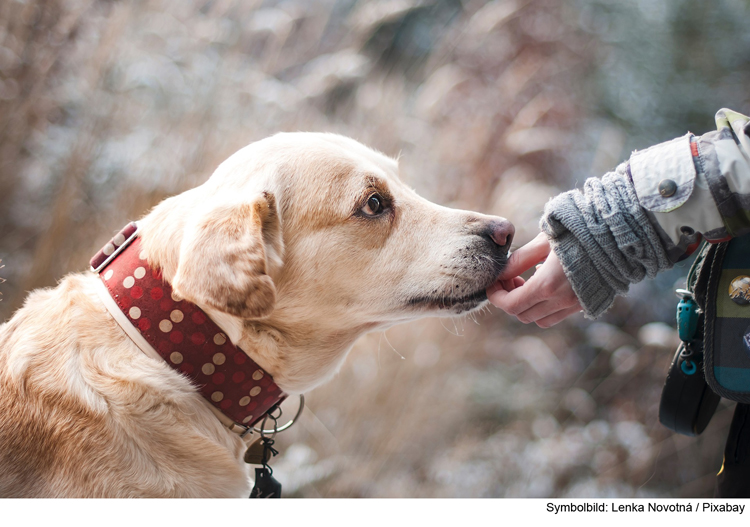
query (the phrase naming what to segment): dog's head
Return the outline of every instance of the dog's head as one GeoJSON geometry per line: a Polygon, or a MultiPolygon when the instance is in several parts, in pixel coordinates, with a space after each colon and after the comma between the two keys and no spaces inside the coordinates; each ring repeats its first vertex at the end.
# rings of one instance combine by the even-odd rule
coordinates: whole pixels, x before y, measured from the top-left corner
{"type": "Polygon", "coordinates": [[[513,233],[512,224],[501,218],[442,207],[423,199],[399,179],[397,162],[350,139],[330,134],[279,134],[241,149],[220,166],[206,184],[164,201],[142,221],[142,239],[152,265],[161,267],[176,293],[206,309],[240,346],[270,372],[282,388],[291,393],[309,389],[334,374],[354,340],[365,331],[428,315],[454,315],[468,312],[486,303],[485,289],[496,279],[506,260],[513,233]]]}

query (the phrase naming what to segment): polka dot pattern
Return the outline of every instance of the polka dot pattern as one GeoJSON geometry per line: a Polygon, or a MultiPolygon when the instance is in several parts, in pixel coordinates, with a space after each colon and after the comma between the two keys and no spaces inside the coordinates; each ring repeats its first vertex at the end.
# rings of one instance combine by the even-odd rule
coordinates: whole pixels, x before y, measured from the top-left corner
{"type": "MultiPolygon", "coordinates": [[[[145,255],[140,246],[140,239],[136,238],[113,259],[101,272],[103,282],[118,305],[144,337],[172,368],[187,376],[206,399],[234,422],[246,425],[257,423],[271,407],[286,397],[267,373],[231,342],[216,324],[208,318],[202,310],[175,294],[168,283],[162,280],[160,271],[149,268],[145,255]]],[[[116,236],[110,243],[117,248],[131,235],[123,229],[121,239],[116,236]]]]}

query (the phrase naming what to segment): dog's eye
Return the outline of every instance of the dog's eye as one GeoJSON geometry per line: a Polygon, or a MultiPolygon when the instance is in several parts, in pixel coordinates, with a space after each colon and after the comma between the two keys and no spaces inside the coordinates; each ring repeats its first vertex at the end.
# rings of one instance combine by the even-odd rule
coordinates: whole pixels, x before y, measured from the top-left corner
{"type": "Polygon", "coordinates": [[[384,208],[384,200],[380,195],[376,194],[372,194],[368,199],[365,205],[361,210],[365,215],[371,216],[375,216],[383,212],[384,208]]]}

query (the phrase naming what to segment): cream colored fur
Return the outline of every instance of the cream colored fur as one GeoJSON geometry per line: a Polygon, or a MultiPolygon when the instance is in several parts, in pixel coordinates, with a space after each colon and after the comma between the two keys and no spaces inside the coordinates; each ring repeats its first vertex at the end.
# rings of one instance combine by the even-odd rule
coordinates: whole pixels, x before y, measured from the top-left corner
{"type": "MultiPolygon", "coordinates": [[[[497,226],[501,219],[442,207],[424,200],[399,180],[397,162],[352,140],[333,134],[280,134],[244,148],[225,161],[204,185],[163,201],[140,221],[142,242],[151,265],[160,268],[177,293],[201,306],[247,354],[274,376],[278,385],[290,395],[307,391],[333,377],[354,342],[362,333],[426,315],[452,315],[467,312],[485,303],[484,290],[496,277],[506,258],[486,235],[489,224],[497,226]],[[367,199],[376,193],[387,206],[383,213],[371,217],[367,199]]],[[[223,427],[185,377],[141,352],[111,317],[96,294],[94,273],[67,275],[56,288],[31,292],[23,307],[0,330],[0,496],[51,497],[246,497],[250,492],[249,470],[242,460],[243,440],[223,427]]]]}

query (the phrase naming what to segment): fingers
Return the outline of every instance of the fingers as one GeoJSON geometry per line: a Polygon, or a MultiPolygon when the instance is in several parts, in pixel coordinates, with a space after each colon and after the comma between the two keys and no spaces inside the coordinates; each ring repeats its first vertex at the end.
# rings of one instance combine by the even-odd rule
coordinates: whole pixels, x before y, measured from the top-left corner
{"type": "Polygon", "coordinates": [[[550,327],[571,315],[581,310],[580,303],[565,275],[563,267],[554,253],[549,253],[548,257],[529,280],[525,282],[519,277],[497,281],[493,287],[488,290],[488,298],[492,304],[509,314],[517,317],[520,322],[525,323],[535,322],[541,327],[550,327]]]}
{"type": "Polygon", "coordinates": [[[580,305],[577,299],[574,295],[566,295],[558,293],[533,306],[529,309],[517,315],[518,320],[523,323],[538,322],[561,311],[568,310],[574,308],[580,310],[580,305]]]}
{"type": "Polygon", "coordinates": [[[502,280],[498,282],[504,290],[509,292],[512,291],[518,287],[522,286],[525,282],[524,278],[518,277],[511,278],[513,279],[502,280]]]}
{"type": "Polygon", "coordinates": [[[488,297],[492,295],[499,290],[504,290],[508,292],[512,291],[515,289],[524,285],[525,281],[522,277],[516,277],[507,280],[497,281],[491,286],[487,289],[487,293],[488,297]]]}
{"type": "Polygon", "coordinates": [[[577,305],[570,308],[564,309],[553,314],[536,321],[536,324],[541,328],[548,328],[553,326],[557,324],[566,318],[581,312],[582,311],[581,306],[577,305]]]}
{"type": "Polygon", "coordinates": [[[556,302],[548,300],[545,300],[538,303],[527,310],[516,315],[517,319],[524,324],[532,323],[552,315],[560,310],[569,308],[571,306],[565,305],[560,305],[556,302]]]}
{"type": "Polygon", "coordinates": [[[512,253],[505,268],[496,281],[487,290],[488,297],[493,298],[500,298],[504,295],[497,296],[498,291],[510,292],[524,284],[524,280],[519,275],[537,264],[549,255],[550,247],[545,234],[540,233],[535,239],[518,249],[512,253]]]}
{"type": "Polygon", "coordinates": [[[530,281],[515,287],[510,291],[500,288],[492,290],[488,290],[488,300],[495,306],[512,315],[517,315],[526,311],[536,305],[542,300],[539,289],[529,285],[533,282],[530,281]]]}
{"type": "Polygon", "coordinates": [[[513,252],[510,257],[506,266],[503,270],[498,279],[503,280],[518,276],[527,270],[533,267],[546,257],[550,252],[550,246],[545,233],[541,233],[530,242],[513,252]]]}

